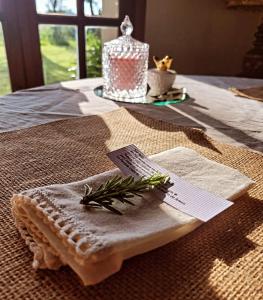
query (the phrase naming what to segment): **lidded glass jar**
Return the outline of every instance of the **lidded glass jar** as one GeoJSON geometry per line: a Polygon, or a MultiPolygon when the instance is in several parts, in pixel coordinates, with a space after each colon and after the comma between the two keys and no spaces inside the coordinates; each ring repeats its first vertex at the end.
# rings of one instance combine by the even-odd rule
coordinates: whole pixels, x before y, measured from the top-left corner
{"type": "Polygon", "coordinates": [[[149,45],[136,40],[130,36],[133,30],[133,26],[128,16],[126,16],[120,27],[121,28],[122,36],[104,44],[102,57],[103,67],[103,77],[104,81],[103,88],[103,95],[108,98],[116,100],[131,102],[139,102],[138,98],[145,97],[147,90],[147,75],[149,51],[149,45]]]}

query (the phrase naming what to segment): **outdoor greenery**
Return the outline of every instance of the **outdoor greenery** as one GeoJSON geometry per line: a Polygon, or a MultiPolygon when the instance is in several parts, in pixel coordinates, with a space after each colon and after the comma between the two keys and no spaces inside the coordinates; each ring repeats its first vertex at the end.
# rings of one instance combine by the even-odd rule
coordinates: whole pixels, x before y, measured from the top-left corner
{"type": "Polygon", "coordinates": [[[39,29],[41,49],[45,83],[47,84],[61,81],[74,79],[76,78],[77,64],[77,46],[75,36],[75,26],[60,26],[40,25],[39,29]]]}
{"type": "Polygon", "coordinates": [[[3,95],[9,93],[11,89],[10,88],[10,84],[8,68],[7,62],[5,49],[3,35],[2,29],[0,23],[0,95],[3,95]]]}
{"type": "Polygon", "coordinates": [[[102,64],[101,57],[102,45],[100,33],[100,29],[96,29],[92,28],[87,30],[86,39],[86,51],[87,71],[88,77],[97,77],[101,76],[102,64]]]}
{"type": "MultiPolygon", "coordinates": [[[[60,26],[40,25],[40,34],[41,48],[44,72],[45,82],[47,84],[67,80],[71,80],[77,78],[77,53],[76,30],[74,26],[60,26]]],[[[101,76],[101,47],[102,49],[100,34],[100,29],[88,29],[86,36],[86,45],[87,69],[88,77],[96,77],[101,76]]]]}

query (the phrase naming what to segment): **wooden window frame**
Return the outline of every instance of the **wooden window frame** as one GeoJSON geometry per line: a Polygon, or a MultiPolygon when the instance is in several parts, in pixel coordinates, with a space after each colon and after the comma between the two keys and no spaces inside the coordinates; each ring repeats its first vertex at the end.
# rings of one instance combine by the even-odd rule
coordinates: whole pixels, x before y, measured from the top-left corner
{"type": "Polygon", "coordinates": [[[85,16],[84,11],[84,0],[76,0],[77,16],[42,14],[37,14],[35,0],[0,0],[0,20],[2,23],[6,48],[10,76],[11,86],[13,91],[43,85],[44,81],[41,51],[38,25],[43,24],[66,25],[75,25],[77,30],[79,79],[88,77],[86,66],[86,45],[85,26],[97,26],[118,27],[127,13],[129,15],[134,25],[134,31],[133,36],[139,40],[144,41],[146,0],[119,0],[119,18],[110,18],[89,16],[85,16]]]}

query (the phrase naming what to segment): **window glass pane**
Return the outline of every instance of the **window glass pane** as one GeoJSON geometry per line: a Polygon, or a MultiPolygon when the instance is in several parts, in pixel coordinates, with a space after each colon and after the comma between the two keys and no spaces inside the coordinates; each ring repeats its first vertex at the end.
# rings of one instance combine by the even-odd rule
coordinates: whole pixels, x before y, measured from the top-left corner
{"type": "Polygon", "coordinates": [[[42,59],[44,74],[45,83],[47,84],[56,82],[76,79],[78,76],[77,51],[76,30],[76,26],[58,25],[39,25],[40,42],[41,46],[42,59]]]}
{"type": "Polygon", "coordinates": [[[3,34],[2,27],[1,23],[0,22],[0,95],[3,95],[8,93],[11,92],[10,82],[8,66],[7,62],[6,53],[3,34]]]}
{"type": "Polygon", "coordinates": [[[87,76],[90,77],[98,77],[102,76],[102,64],[101,53],[104,42],[114,39],[118,36],[118,28],[116,27],[86,27],[86,58],[87,76]]]}
{"type": "Polygon", "coordinates": [[[76,15],[76,0],[34,0],[36,1],[36,5],[37,13],[42,14],[53,14],[72,15],[76,15]]]}
{"type": "Polygon", "coordinates": [[[119,1],[117,0],[84,0],[84,7],[85,15],[88,16],[98,16],[112,18],[118,18],[119,16],[119,1]]]}

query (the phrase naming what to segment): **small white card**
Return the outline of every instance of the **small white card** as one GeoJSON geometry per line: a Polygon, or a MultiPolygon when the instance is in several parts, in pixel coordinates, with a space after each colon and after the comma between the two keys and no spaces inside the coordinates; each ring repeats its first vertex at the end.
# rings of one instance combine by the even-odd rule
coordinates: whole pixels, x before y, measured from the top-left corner
{"type": "Polygon", "coordinates": [[[148,177],[157,172],[169,175],[171,184],[168,186],[161,186],[155,190],[156,195],[166,203],[177,209],[202,221],[206,222],[233,204],[233,203],[209,192],[201,189],[195,186],[171,172],[163,168],[149,159],[134,145],[130,145],[123,148],[111,152],[106,154],[125,175],[131,175],[135,177],[139,177],[143,176],[148,177]]]}

